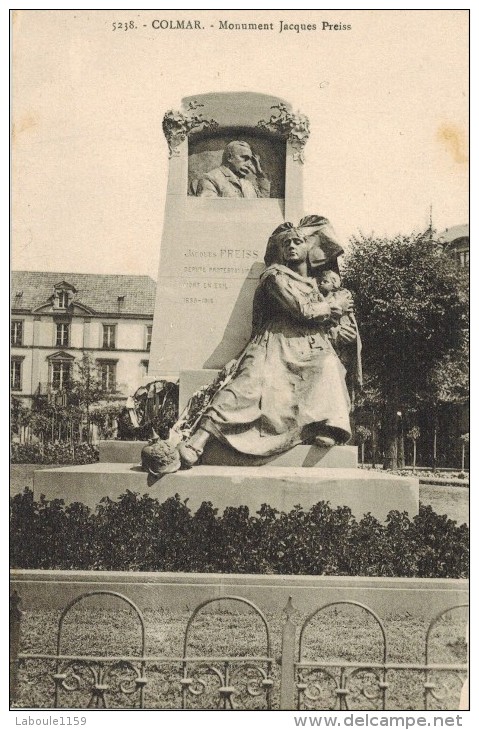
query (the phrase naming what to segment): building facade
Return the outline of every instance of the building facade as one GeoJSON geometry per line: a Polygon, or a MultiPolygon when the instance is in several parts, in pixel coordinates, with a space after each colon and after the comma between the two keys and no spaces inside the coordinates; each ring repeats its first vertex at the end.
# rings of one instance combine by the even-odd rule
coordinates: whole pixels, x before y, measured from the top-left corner
{"type": "Polygon", "coordinates": [[[469,233],[469,224],[461,224],[445,229],[438,237],[438,241],[443,248],[444,253],[454,259],[459,267],[464,268],[469,268],[469,250],[470,246],[469,233]]]}
{"type": "Polygon", "coordinates": [[[111,275],[16,271],[12,273],[11,366],[11,392],[25,405],[29,405],[34,395],[44,395],[61,391],[75,374],[75,365],[86,353],[97,367],[105,390],[121,400],[132,394],[147,374],[152,329],[156,284],[149,276],[111,275]]]}

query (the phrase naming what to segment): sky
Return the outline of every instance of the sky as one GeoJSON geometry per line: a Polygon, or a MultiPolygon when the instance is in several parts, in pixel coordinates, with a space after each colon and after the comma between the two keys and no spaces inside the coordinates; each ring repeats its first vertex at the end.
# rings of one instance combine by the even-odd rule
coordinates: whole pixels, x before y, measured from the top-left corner
{"type": "Polygon", "coordinates": [[[304,211],[328,216],[343,243],[359,232],[384,235],[423,230],[429,225],[430,206],[437,231],[468,221],[468,15],[466,11],[402,10],[367,11],[283,10],[154,11],[22,10],[13,15],[12,268],[17,269],[82,272],[151,274],[156,279],[161,239],[168,168],[168,150],[160,127],[164,111],[180,107],[182,97],[217,91],[254,91],[283,97],[311,120],[311,135],[305,149],[304,184],[304,211]],[[195,31],[153,30],[153,19],[199,19],[204,29],[195,31]],[[273,23],[274,31],[220,31],[219,21],[273,23]],[[317,31],[279,30],[280,23],[317,25],[317,31]],[[131,21],[139,27],[132,30],[113,30],[113,23],[131,21]],[[351,26],[350,30],[321,30],[323,22],[351,26]]]}

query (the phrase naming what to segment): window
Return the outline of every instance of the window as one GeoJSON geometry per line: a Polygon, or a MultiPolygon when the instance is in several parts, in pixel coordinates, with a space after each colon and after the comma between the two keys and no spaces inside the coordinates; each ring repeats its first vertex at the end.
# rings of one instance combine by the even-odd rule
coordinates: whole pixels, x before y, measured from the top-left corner
{"type": "Polygon", "coordinates": [[[65,361],[59,360],[57,361],[52,361],[51,366],[51,385],[54,390],[61,390],[67,386],[70,380],[71,368],[71,363],[65,361]]]}
{"type": "Polygon", "coordinates": [[[107,392],[114,392],[116,389],[116,362],[100,361],[99,365],[103,390],[107,392]]]}
{"type": "Polygon", "coordinates": [[[103,324],[103,349],[115,349],[116,329],[116,325],[107,325],[103,324]]]}
{"type": "Polygon", "coordinates": [[[77,291],[72,285],[65,281],[61,281],[54,285],[53,298],[53,308],[56,309],[65,310],[69,308],[73,301],[74,296],[77,291]]]}
{"type": "Polygon", "coordinates": [[[63,309],[68,307],[68,293],[65,291],[58,291],[57,295],[58,297],[58,308],[59,308],[63,309]]]}
{"type": "Polygon", "coordinates": [[[22,388],[22,360],[13,358],[11,361],[11,389],[19,392],[22,388]]]}
{"type": "Polygon", "coordinates": [[[144,376],[148,375],[149,360],[142,360],[140,364],[141,368],[141,375],[144,376]]]}
{"type": "Polygon", "coordinates": [[[21,346],[23,343],[23,321],[19,320],[13,320],[11,323],[11,346],[21,346]]]}
{"type": "Polygon", "coordinates": [[[152,332],[152,325],[147,325],[146,328],[146,345],[145,349],[149,352],[151,348],[152,332]]]}
{"type": "Polygon", "coordinates": [[[67,323],[56,323],[56,346],[61,346],[65,347],[69,346],[70,334],[70,325],[67,323]]]}

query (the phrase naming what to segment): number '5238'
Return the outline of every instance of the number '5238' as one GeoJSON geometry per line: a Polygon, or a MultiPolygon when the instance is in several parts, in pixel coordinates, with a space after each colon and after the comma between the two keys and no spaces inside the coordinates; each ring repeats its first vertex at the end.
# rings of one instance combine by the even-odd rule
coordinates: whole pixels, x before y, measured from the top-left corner
{"type": "Polygon", "coordinates": [[[112,25],[112,30],[114,31],[121,30],[126,31],[130,29],[136,29],[137,27],[135,23],[135,21],[131,20],[130,21],[122,22],[113,22],[112,25]]]}

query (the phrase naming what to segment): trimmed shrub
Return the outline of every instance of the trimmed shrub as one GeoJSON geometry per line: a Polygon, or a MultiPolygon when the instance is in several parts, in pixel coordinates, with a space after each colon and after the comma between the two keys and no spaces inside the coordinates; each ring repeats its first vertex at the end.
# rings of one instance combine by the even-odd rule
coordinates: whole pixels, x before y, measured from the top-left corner
{"type": "Polygon", "coordinates": [[[28,444],[12,443],[10,449],[10,460],[12,464],[21,463],[42,463],[43,456],[40,444],[28,444]]]}
{"type": "Polygon", "coordinates": [[[458,578],[467,576],[469,568],[469,528],[434,512],[429,506],[420,508],[420,514],[411,519],[404,513],[390,512],[385,525],[368,513],[359,522],[347,507],[331,508],[330,503],[320,502],[307,511],[298,506],[286,514],[265,505],[253,516],[246,507],[227,508],[221,516],[210,502],[203,502],[194,515],[178,495],[161,503],[156,499],[128,491],[117,500],[104,497],[94,512],[80,502],[66,506],[62,500],[34,500],[32,492],[28,489],[11,499],[11,563],[14,568],[76,569],[337,575],[389,576],[458,578]]]}
{"type": "Polygon", "coordinates": [[[29,444],[23,444],[13,443],[11,446],[11,463],[15,464],[19,463],[56,464],[85,464],[98,462],[99,456],[98,449],[94,446],[85,442],[72,445],[70,442],[50,442],[43,445],[39,443],[29,444]]]}

